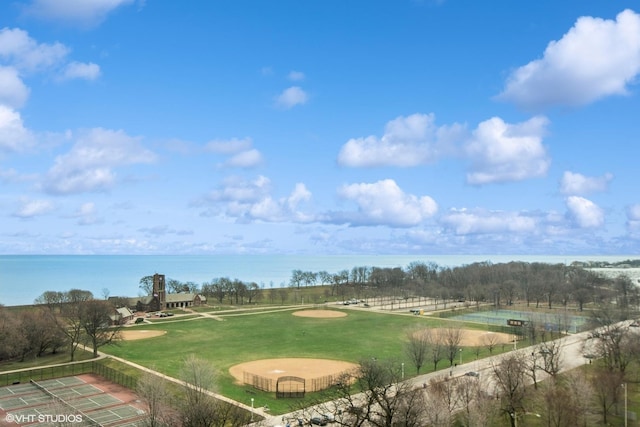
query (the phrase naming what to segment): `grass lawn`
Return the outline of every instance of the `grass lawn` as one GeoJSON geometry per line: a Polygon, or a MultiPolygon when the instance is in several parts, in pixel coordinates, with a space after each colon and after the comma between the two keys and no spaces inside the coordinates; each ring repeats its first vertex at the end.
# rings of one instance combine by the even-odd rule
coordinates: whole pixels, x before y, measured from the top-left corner
{"type": "MultiPolygon", "coordinates": [[[[413,328],[449,324],[445,320],[414,316],[387,315],[354,310],[348,312],[348,317],[324,319],[293,316],[290,311],[224,317],[224,321],[206,318],[183,322],[170,322],[138,326],[139,329],[159,329],[168,331],[164,336],[142,340],[122,342],[115,346],[104,347],[103,351],[157,370],[178,378],[182,360],[187,356],[193,354],[212,362],[219,372],[219,393],[246,403],[253,397],[261,404],[267,403],[274,413],[289,410],[290,400],[283,399],[277,402],[273,393],[248,394],[249,387],[236,384],[228,372],[229,368],[236,364],[260,359],[284,357],[306,357],[342,360],[357,363],[362,360],[374,357],[381,360],[392,359],[405,364],[407,376],[415,375],[415,369],[405,354],[406,333],[413,328]]],[[[472,360],[472,348],[462,353],[465,360],[472,360]]],[[[432,366],[424,366],[420,373],[428,372],[432,366]]],[[[449,362],[441,361],[438,367],[445,368],[449,362]]],[[[484,348],[481,357],[487,352],[484,348]]]]}

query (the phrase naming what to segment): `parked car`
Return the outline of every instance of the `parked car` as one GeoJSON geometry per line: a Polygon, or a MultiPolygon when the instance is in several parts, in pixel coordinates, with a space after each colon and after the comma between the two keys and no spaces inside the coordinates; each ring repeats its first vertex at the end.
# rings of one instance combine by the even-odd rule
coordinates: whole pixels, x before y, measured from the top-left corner
{"type": "Polygon", "coordinates": [[[331,423],[335,422],[335,417],[334,415],[329,413],[326,413],[322,415],[322,417],[327,423],[331,423]]]}
{"type": "Polygon", "coordinates": [[[319,416],[315,416],[311,418],[310,423],[313,425],[327,426],[327,422],[324,418],[324,417],[319,416]]]}
{"type": "Polygon", "coordinates": [[[465,373],[465,376],[477,377],[476,378],[480,376],[480,374],[478,372],[474,371],[469,371],[465,373]]]}

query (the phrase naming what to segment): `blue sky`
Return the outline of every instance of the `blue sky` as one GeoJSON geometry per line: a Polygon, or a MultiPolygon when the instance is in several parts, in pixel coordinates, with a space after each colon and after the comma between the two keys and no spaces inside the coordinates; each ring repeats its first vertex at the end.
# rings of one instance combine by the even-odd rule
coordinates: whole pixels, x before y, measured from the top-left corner
{"type": "Polygon", "coordinates": [[[636,254],[640,249],[639,141],[640,10],[633,1],[542,0],[534,2],[450,0],[313,1],[14,0],[0,5],[0,254],[233,254],[237,253],[328,254],[636,254]]]}

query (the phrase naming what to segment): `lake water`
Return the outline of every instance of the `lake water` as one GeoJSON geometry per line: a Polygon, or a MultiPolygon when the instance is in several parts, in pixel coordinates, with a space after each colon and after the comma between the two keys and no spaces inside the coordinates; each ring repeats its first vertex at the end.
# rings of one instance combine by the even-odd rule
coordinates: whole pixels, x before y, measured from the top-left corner
{"type": "Polygon", "coordinates": [[[380,267],[407,267],[412,261],[433,262],[442,267],[452,267],[486,261],[497,263],[515,261],[569,264],[574,261],[599,260],[613,262],[638,257],[630,256],[577,256],[555,255],[546,256],[500,255],[373,255],[329,255],[325,256],[293,255],[200,255],[161,256],[93,255],[84,256],[66,255],[61,256],[21,255],[0,255],[0,303],[8,306],[30,304],[46,290],[63,291],[75,288],[89,290],[98,298],[102,297],[104,289],[108,289],[110,296],[138,296],[140,278],[156,273],[163,274],[169,279],[194,282],[200,284],[222,276],[257,283],[263,288],[288,286],[292,271],[296,269],[315,272],[324,271],[334,273],[357,266],[380,267]]]}

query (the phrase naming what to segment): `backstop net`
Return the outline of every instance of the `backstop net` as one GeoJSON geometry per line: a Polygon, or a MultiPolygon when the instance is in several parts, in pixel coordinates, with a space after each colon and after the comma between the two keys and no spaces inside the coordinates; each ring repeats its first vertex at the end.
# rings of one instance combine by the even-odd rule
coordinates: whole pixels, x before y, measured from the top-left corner
{"type": "Polygon", "coordinates": [[[305,386],[306,382],[304,378],[293,376],[284,376],[278,378],[276,382],[276,398],[299,398],[305,396],[305,386]]]}

